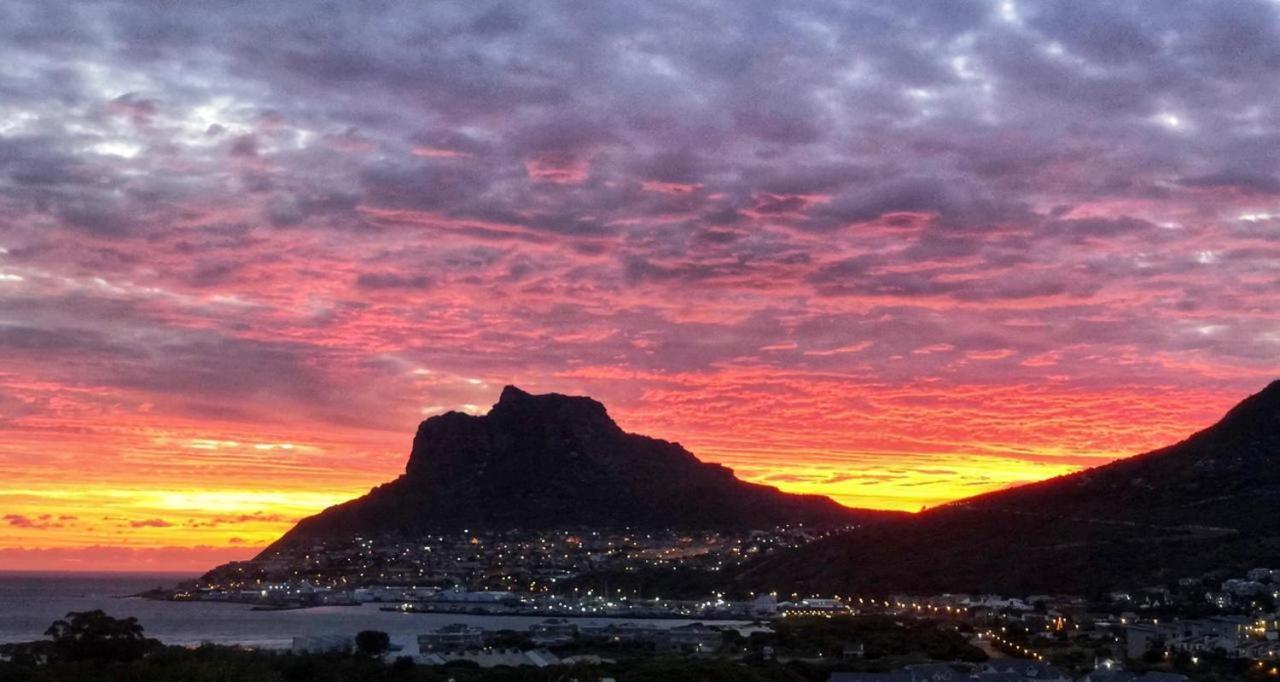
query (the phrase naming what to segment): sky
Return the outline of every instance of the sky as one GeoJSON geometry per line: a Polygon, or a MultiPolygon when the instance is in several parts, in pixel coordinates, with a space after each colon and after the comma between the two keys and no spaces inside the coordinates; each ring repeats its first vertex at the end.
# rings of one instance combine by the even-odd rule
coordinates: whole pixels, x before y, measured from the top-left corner
{"type": "Polygon", "coordinates": [[[253,554],[298,519],[401,473],[417,421],[448,410],[484,413],[505,385],[597,397],[624,429],[677,441],[748,480],[830,496],[847,505],[909,510],[1104,463],[1182,439],[1280,374],[1280,2],[1260,1],[653,2],[73,3],[13,0],[0,4],[0,545],[0,569],[200,569],[253,554]]]}

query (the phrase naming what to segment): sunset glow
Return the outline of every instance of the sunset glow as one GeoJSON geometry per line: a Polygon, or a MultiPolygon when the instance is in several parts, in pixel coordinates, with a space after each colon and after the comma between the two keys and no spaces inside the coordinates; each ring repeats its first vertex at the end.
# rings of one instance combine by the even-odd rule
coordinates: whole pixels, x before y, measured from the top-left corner
{"type": "Polygon", "coordinates": [[[301,518],[399,475],[419,420],[450,410],[485,413],[504,385],[596,397],[625,430],[671,440],[751,481],[833,497],[844,505],[909,510],[1077,470],[1181,440],[1277,376],[1280,331],[1280,112],[1275,106],[1278,3],[1241,3],[1204,21],[1171,3],[1155,15],[1074,13],[1069,3],[926,3],[918,8],[765,10],[727,2],[717,12],[678,4],[530,9],[409,3],[362,15],[356,8],[313,31],[305,10],[282,2],[260,16],[182,6],[160,14],[136,3],[62,7],[18,2],[0,8],[0,569],[185,569],[251,556],[301,518]],[[1123,23],[1142,39],[1119,44],[1089,22],[1123,23]]]}

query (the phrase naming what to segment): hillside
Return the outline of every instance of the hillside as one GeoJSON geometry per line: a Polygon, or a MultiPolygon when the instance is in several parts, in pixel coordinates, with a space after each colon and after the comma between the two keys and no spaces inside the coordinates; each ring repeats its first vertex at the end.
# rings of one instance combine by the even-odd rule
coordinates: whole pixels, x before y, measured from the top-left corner
{"type": "Polygon", "coordinates": [[[739,579],[746,584],[768,589],[849,593],[926,592],[1095,592],[1113,587],[1162,583],[1216,569],[1280,563],[1280,381],[1238,404],[1216,424],[1175,445],[1071,475],[964,500],[887,524],[863,528],[751,565],[739,579]]]}

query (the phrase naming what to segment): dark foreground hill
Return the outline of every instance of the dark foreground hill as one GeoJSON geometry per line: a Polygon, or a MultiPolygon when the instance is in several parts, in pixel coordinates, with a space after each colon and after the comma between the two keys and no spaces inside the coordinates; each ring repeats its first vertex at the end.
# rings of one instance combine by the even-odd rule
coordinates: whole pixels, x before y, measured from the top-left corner
{"type": "Polygon", "coordinates": [[[602,404],[589,398],[555,394],[532,395],[509,385],[487,415],[477,416],[453,412],[430,418],[419,425],[405,474],[365,495],[303,520],[262,554],[316,540],[354,535],[417,534],[446,529],[536,529],[557,527],[731,529],[765,528],[790,523],[839,526],[892,517],[893,513],[848,509],[825,497],[788,494],[771,487],[742,482],[723,466],[701,462],[679,444],[624,432],[611,420],[602,404]]]}
{"type": "Polygon", "coordinates": [[[1047,592],[1090,594],[1114,587],[1159,584],[1215,570],[1280,564],[1280,381],[1235,406],[1220,422],[1176,445],[1071,475],[969,499],[886,524],[856,530],[751,565],[741,577],[745,584],[772,589],[845,593],[935,592],[999,592],[1009,594],[1047,592]]]}

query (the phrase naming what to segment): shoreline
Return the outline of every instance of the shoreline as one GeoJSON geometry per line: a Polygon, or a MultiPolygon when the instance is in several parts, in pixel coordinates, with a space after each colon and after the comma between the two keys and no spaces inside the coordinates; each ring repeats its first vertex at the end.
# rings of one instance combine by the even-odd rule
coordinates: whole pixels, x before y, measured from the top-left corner
{"type": "Polygon", "coordinates": [[[407,609],[392,607],[379,607],[378,611],[422,615],[445,615],[503,617],[541,617],[549,619],[584,619],[655,620],[710,621],[723,621],[753,623],[765,623],[774,619],[726,615],[709,615],[699,616],[672,614],[603,614],[557,613],[527,610],[500,612],[481,612],[447,609],[423,609],[419,608],[407,609]]]}
{"type": "MultiPolygon", "coordinates": [[[[415,607],[407,609],[400,606],[382,605],[376,607],[379,612],[419,615],[448,615],[482,617],[501,617],[583,619],[663,620],[757,622],[771,622],[774,618],[737,615],[630,614],[600,613],[549,612],[525,609],[510,611],[478,611],[467,609],[444,609],[415,607]]],[[[312,604],[266,604],[244,601],[162,598],[144,593],[109,597],[113,599],[144,599],[157,602],[193,604],[218,604],[248,606],[252,612],[277,612],[300,611],[331,607],[359,608],[388,602],[338,603],[312,604]]]]}

